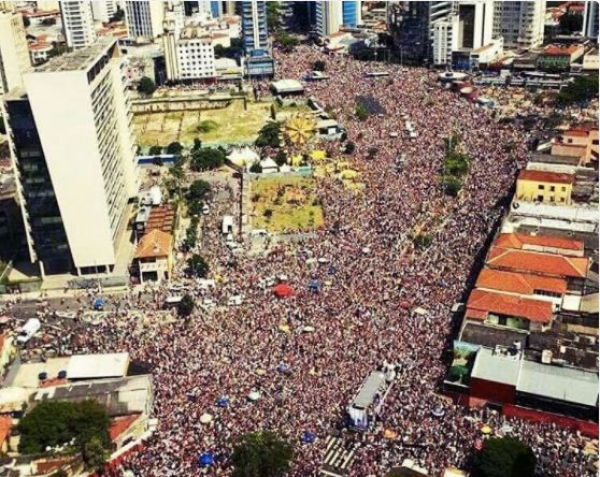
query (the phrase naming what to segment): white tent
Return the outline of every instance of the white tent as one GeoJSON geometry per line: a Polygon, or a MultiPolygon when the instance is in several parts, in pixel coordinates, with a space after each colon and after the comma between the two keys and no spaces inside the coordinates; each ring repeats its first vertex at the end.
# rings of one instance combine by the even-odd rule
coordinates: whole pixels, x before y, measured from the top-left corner
{"type": "Polygon", "coordinates": [[[245,168],[260,160],[259,154],[254,150],[248,147],[234,149],[228,156],[228,159],[233,165],[241,168],[245,168]]]}

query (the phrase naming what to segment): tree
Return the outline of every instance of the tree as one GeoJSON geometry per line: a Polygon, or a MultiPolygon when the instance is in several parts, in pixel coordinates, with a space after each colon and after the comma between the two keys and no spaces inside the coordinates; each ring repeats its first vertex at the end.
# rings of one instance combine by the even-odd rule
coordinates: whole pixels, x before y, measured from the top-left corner
{"type": "Polygon", "coordinates": [[[431,245],[432,241],[432,237],[428,234],[418,234],[413,240],[413,242],[417,248],[423,249],[427,248],[431,245]]]}
{"type": "Polygon", "coordinates": [[[461,189],[462,187],[462,181],[458,178],[454,176],[444,176],[443,181],[444,190],[446,194],[452,197],[456,197],[461,189]]]}
{"type": "Polygon", "coordinates": [[[51,26],[56,24],[56,19],[54,18],[46,18],[41,21],[41,23],[42,25],[47,26],[51,26]]]}
{"type": "Polygon", "coordinates": [[[284,475],[288,471],[293,455],[293,450],[292,446],[277,434],[270,431],[261,431],[244,435],[233,450],[232,461],[234,468],[233,473],[233,477],[275,477],[284,475]]]}
{"type": "Polygon", "coordinates": [[[194,254],[188,261],[188,267],[191,274],[199,278],[206,278],[209,272],[209,266],[207,262],[198,254],[194,254]]]}
{"type": "Polygon", "coordinates": [[[313,70],[322,72],[326,71],[326,62],[322,60],[317,60],[313,65],[313,70]]]}
{"type": "Polygon", "coordinates": [[[185,294],[182,298],[177,307],[177,311],[179,316],[185,318],[189,317],[193,311],[195,306],[194,300],[189,294],[185,294]]]}
{"type": "Polygon", "coordinates": [[[262,166],[259,161],[255,161],[250,167],[249,172],[252,173],[258,174],[262,173],[263,169],[262,166]]]}
{"type": "Polygon", "coordinates": [[[279,150],[274,159],[278,166],[282,166],[286,164],[288,160],[288,156],[286,152],[282,150],[279,150]]]}
{"type": "Polygon", "coordinates": [[[153,156],[157,156],[162,154],[163,147],[156,145],[153,146],[151,146],[149,150],[149,155],[153,156]]]}
{"type": "Polygon", "coordinates": [[[84,446],[82,454],[86,469],[94,471],[101,471],[107,463],[110,454],[97,437],[92,437],[84,446]]]}
{"type": "Polygon", "coordinates": [[[159,167],[162,167],[164,164],[164,162],[162,158],[163,157],[157,156],[155,157],[154,157],[152,162],[154,166],[155,165],[159,167]]]}
{"type": "Polygon", "coordinates": [[[581,32],[583,25],[583,15],[579,13],[567,12],[560,17],[559,22],[559,27],[561,32],[567,34],[575,32],[581,32]]]}
{"type": "Polygon", "coordinates": [[[272,30],[276,29],[280,21],[281,14],[280,9],[280,5],[278,1],[268,1],[267,4],[267,22],[268,28],[272,30]]]}
{"type": "Polygon", "coordinates": [[[146,76],[145,76],[141,78],[141,79],[138,86],[138,92],[146,96],[150,96],[155,92],[156,88],[154,81],[150,78],[146,76]]]}
{"type": "Polygon", "coordinates": [[[297,38],[292,36],[285,31],[280,31],[275,34],[275,40],[282,48],[286,52],[292,52],[296,46],[298,46],[299,42],[297,38]]]}
{"type": "Polygon", "coordinates": [[[536,458],[530,447],[517,439],[510,437],[502,438],[491,438],[484,441],[483,448],[474,458],[474,477],[533,477],[535,472],[536,458]]]}
{"type": "Polygon", "coordinates": [[[364,105],[360,104],[357,104],[355,108],[355,115],[359,121],[364,121],[369,117],[369,113],[367,109],[364,105]]]}
{"type": "Polygon", "coordinates": [[[192,156],[190,166],[193,171],[201,171],[212,170],[222,166],[225,160],[225,154],[221,149],[213,148],[204,148],[192,152],[192,156]]]}
{"type": "Polygon", "coordinates": [[[211,190],[211,185],[206,181],[200,179],[194,181],[190,186],[188,190],[187,196],[188,202],[201,202],[205,200],[206,196],[210,194],[211,190]]]}
{"type": "Polygon", "coordinates": [[[183,146],[178,142],[171,142],[167,147],[167,153],[173,155],[180,155],[183,150],[183,146]]]}
{"type": "Polygon", "coordinates": [[[47,401],[39,404],[20,421],[18,428],[21,435],[19,446],[19,452],[25,454],[37,454],[45,452],[47,447],[55,447],[64,445],[74,440],[76,450],[83,454],[85,445],[93,438],[97,438],[105,450],[109,450],[112,445],[109,433],[110,423],[106,408],[95,401],[85,401],[77,403],[58,401],[47,401]]]}
{"type": "Polygon", "coordinates": [[[599,75],[598,73],[587,76],[580,76],[559,91],[556,99],[558,104],[566,105],[588,101],[598,96],[599,80],[599,75]]]}
{"type": "Polygon", "coordinates": [[[282,126],[280,122],[271,121],[271,122],[266,123],[260,131],[259,136],[255,142],[256,146],[261,147],[279,147],[280,143],[281,128],[282,126]]]}
{"type": "Polygon", "coordinates": [[[356,149],[356,146],[354,142],[350,141],[348,141],[345,145],[344,151],[345,153],[350,155],[353,154],[356,149]]]}
{"type": "Polygon", "coordinates": [[[195,137],[192,149],[192,152],[195,152],[201,149],[202,147],[202,142],[200,139],[196,138],[195,137]]]}

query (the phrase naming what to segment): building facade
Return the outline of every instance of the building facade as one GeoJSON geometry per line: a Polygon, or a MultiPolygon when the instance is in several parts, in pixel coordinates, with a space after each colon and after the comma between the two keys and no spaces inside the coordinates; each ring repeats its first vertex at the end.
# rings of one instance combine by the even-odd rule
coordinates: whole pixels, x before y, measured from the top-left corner
{"type": "Polygon", "coordinates": [[[567,205],[571,205],[571,195],[573,190],[574,176],[571,174],[532,170],[523,170],[519,175],[517,182],[515,200],[522,201],[548,203],[567,205]]]}
{"type": "Polygon", "coordinates": [[[5,12],[0,12],[0,95],[11,90],[11,89],[23,86],[23,82],[22,75],[30,71],[32,68],[29,58],[28,46],[26,36],[26,31],[20,14],[5,12]]]}
{"type": "Polygon", "coordinates": [[[171,81],[214,79],[216,75],[214,47],[215,41],[212,33],[198,28],[186,28],[178,37],[173,27],[167,27],[163,39],[167,77],[171,81]]]}
{"type": "Polygon", "coordinates": [[[17,174],[17,190],[22,212],[31,262],[39,264],[42,274],[74,271],[81,275],[113,272],[116,261],[117,244],[127,222],[126,212],[129,199],[137,195],[138,185],[131,122],[130,105],[116,39],[106,39],[86,48],[54,58],[35,72],[24,76],[25,89],[13,90],[4,100],[12,156],[17,174]]]}
{"type": "Polygon", "coordinates": [[[544,37],[544,29],[546,9],[546,1],[527,1],[502,1],[494,2],[496,11],[494,23],[494,37],[502,36],[504,40],[504,44],[505,48],[514,49],[525,49],[527,50],[540,47],[543,43],[544,37]]]}
{"type": "Polygon", "coordinates": [[[241,1],[242,15],[242,37],[244,48],[246,54],[245,61],[245,74],[249,77],[271,77],[274,73],[274,63],[271,52],[271,47],[268,34],[267,15],[267,10],[266,1],[241,1]]]}
{"type": "Polygon", "coordinates": [[[594,0],[595,1],[586,1],[585,6],[583,28],[582,34],[587,37],[594,40],[598,41],[599,25],[600,21],[599,12],[600,8],[599,7],[598,1],[594,0]]]}
{"type": "Polygon", "coordinates": [[[118,9],[117,2],[116,0],[106,0],[104,1],[98,1],[90,2],[92,6],[92,12],[94,20],[99,21],[107,24],[110,20],[116,13],[118,9]]]}
{"type": "Polygon", "coordinates": [[[86,48],[94,43],[97,38],[92,10],[92,2],[82,1],[60,1],[60,8],[64,34],[68,47],[74,49],[86,48]]]}
{"type": "Polygon", "coordinates": [[[166,3],[161,1],[126,1],[126,7],[125,11],[128,28],[128,34],[132,39],[146,41],[151,41],[162,34],[163,22],[165,18],[165,7],[166,3]]]}

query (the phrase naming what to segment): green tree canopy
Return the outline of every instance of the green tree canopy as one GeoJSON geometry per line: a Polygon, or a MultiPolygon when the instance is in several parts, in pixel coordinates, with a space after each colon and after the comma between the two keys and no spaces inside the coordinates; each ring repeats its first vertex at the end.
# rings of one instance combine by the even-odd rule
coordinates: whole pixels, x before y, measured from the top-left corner
{"type": "Polygon", "coordinates": [[[354,142],[350,141],[348,141],[345,145],[344,152],[347,154],[353,154],[356,149],[356,146],[354,142]]]}
{"type": "Polygon", "coordinates": [[[278,166],[282,166],[286,164],[288,159],[288,155],[285,151],[281,150],[279,150],[274,159],[278,166]]]}
{"type": "Polygon", "coordinates": [[[557,96],[557,103],[565,105],[588,101],[598,96],[599,80],[599,75],[598,73],[588,76],[582,76],[575,78],[575,80],[562,88],[557,96]]]}
{"type": "Polygon", "coordinates": [[[502,438],[492,438],[485,440],[481,451],[475,455],[473,473],[474,477],[533,477],[535,471],[536,459],[530,447],[517,439],[509,437],[502,438]]]}
{"type": "Polygon", "coordinates": [[[197,254],[195,254],[189,258],[187,263],[188,265],[189,272],[193,275],[199,278],[206,278],[209,272],[209,267],[208,263],[204,259],[204,258],[197,254]]]}
{"type": "Polygon", "coordinates": [[[319,71],[324,72],[326,69],[326,62],[322,60],[318,60],[314,62],[313,66],[313,70],[315,71],[319,71]]]}
{"type": "Polygon", "coordinates": [[[211,192],[211,185],[206,181],[199,179],[193,182],[189,187],[187,197],[188,201],[204,201],[211,192]]]}
{"type": "Polygon", "coordinates": [[[280,143],[280,139],[281,131],[282,126],[280,122],[271,121],[264,125],[260,132],[255,144],[259,147],[279,147],[280,143]]]}
{"type": "Polygon", "coordinates": [[[203,148],[192,152],[192,158],[191,156],[190,166],[193,171],[203,171],[212,170],[222,166],[225,160],[225,154],[221,149],[213,148],[203,148]]]}
{"type": "Polygon", "coordinates": [[[143,77],[142,77],[138,85],[138,92],[146,96],[150,96],[155,92],[156,88],[154,81],[150,78],[146,76],[145,76],[143,77]]]}
{"type": "Polygon", "coordinates": [[[280,12],[281,7],[279,1],[267,1],[267,24],[269,29],[273,30],[277,28],[280,22],[281,14],[281,10],[280,12]]]}
{"type": "Polygon", "coordinates": [[[175,155],[179,155],[181,154],[183,150],[183,146],[178,142],[171,142],[167,147],[167,153],[170,154],[175,155]]]}
{"type": "Polygon", "coordinates": [[[20,421],[18,428],[21,435],[19,446],[19,452],[26,454],[39,454],[45,452],[47,447],[55,447],[65,445],[74,439],[76,449],[83,454],[85,445],[93,438],[97,439],[105,450],[109,450],[112,445],[109,433],[110,423],[108,414],[106,409],[96,401],[85,401],[77,403],[58,401],[47,401],[39,404],[20,421]]]}
{"type": "Polygon", "coordinates": [[[106,465],[110,454],[104,446],[101,440],[96,437],[93,437],[84,445],[82,455],[85,465],[88,470],[99,471],[106,465]]]}
{"type": "Polygon", "coordinates": [[[262,173],[263,169],[262,166],[259,161],[254,161],[256,162],[253,162],[249,170],[252,173],[258,174],[262,173]]]}
{"type": "Polygon", "coordinates": [[[294,48],[298,46],[299,42],[297,38],[282,30],[275,34],[275,42],[281,46],[285,52],[293,52],[294,48]]]}
{"type": "Polygon", "coordinates": [[[190,316],[194,309],[195,305],[193,298],[189,294],[185,294],[182,298],[177,307],[177,311],[180,317],[186,318],[190,316]]]}
{"type": "Polygon", "coordinates": [[[360,121],[364,121],[369,117],[369,113],[367,109],[364,105],[360,104],[357,104],[355,108],[355,115],[360,121]]]}
{"type": "Polygon", "coordinates": [[[161,146],[155,145],[153,146],[151,146],[149,150],[149,155],[154,156],[161,155],[162,153],[163,148],[161,146]]]}
{"type": "Polygon", "coordinates": [[[233,474],[234,477],[276,477],[284,475],[288,471],[293,455],[293,448],[284,438],[277,434],[270,431],[261,431],[244,435],[234,449],[232,456],[232,462],[234,467],[233,474]]]}

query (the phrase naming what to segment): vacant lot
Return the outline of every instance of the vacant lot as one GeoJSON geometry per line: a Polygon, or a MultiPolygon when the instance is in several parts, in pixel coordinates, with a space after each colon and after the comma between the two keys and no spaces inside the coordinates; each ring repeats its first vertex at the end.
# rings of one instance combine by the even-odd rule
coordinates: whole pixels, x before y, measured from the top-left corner
{"type": "Polygon", "coordinates": [[[251,191],[252,229],[265,229],[271,232],[289,232],[310,231],[321,227],[324,222],[322,208],[316,195],[314,179],[307,177],[280,177],[276,178],[263,178],[252,182],[251,191]]]}
{"type": "Polygon", "coordinates": [[[158,112],[137,114],[134,118],[134,129],[139,146],[145,147],[157,145],[166,146],[170,143],[176,141],[188,146],[193,144],[194,139],[198,138],[207,143],[243,143],[252,141],[256,139],[259,131],[269,118],[271,103],[247,103],[247,110],[244,109],[242,101],[233,101],[228,107],[214,110],[165,112],[158,112]],[[206,121],[214,121],[214,127],[210,131],[201,132],[198,127],[206,121]]]}

